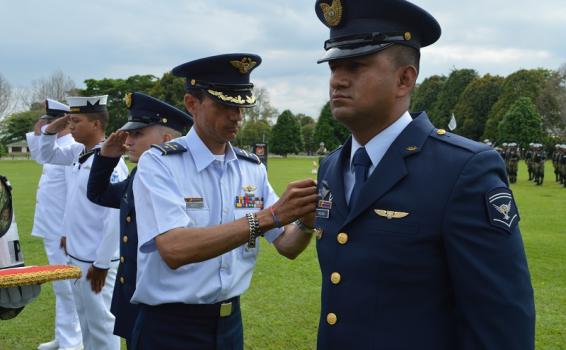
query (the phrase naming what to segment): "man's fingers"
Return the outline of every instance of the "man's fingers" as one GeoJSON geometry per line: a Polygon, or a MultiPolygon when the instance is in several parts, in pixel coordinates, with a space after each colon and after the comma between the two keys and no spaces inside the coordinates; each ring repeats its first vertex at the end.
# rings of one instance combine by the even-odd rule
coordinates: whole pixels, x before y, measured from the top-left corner
{"type": "Polygon", "coordinates": [[[309,187],[313,186],[316,187],[316,183],[314,180],[310,179],[303,179],[305,180],[300,180],[294,181],[289,183],[288,188],[288,189],[293,188],[302,188],[309,187]]]}

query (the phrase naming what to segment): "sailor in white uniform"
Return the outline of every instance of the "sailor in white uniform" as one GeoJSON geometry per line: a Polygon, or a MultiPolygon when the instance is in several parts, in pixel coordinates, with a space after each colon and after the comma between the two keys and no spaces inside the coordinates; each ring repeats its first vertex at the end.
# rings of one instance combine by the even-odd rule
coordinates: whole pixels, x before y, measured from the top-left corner
{"type": "MultiPolygon", "coordinates": [[[[114,317],[110,312],[110,305],[118,263],[119,227],[118,210],[99,206],[89,201],[86,195],[87,185],[94,152],[98,149],[104,138],[104,130],[108,117],[106,105],[107,96],[96,96],[92,97],[66,97],[70,107],[70,115],[55,121],[43,128],[39,143],[40,159],[44,162],[53,164],[72,165],[66,169],[67,192],[65,212],[63,219],[64,232],[66,236],[66,249],[71,263],[80,267],[83,274],[81,279],[72,283],[75,300],[83,337],[83,343],[86,350],[117,350],[121,347],[119,338],[113,335],[114,317]],[[64,129],[69,122],[72,136],[78,143],[62,147],[56,144],[56,133],[64,129]]],[[[127,178],[128,171],[124,161],[120,160],[113,173],[111,181],[116,182],[127,178]]]]}
{"type": "MultiPolygon", "coordinates": [[[[44,164],[36,195],[36,202],[32,235],[43,239],[44,247],[50,265],[57,265],[68,264],[68,259],[60,245],[63,229],[61,218],[64,214],[66,195],[65,166],[49,164],[44,164]]],[[[53,340],[39,345],[38,350],[48,350],[61,348],[70,350],[82,348],[82,335],[71,288],[71,281],[67,280],[53,281],[53,288],[56,300],[55,321],[55,336],[53,340]]],[[[66,115],[69,111],[69,106],[51,99],[46,99],[46,114],[41,117],[36,124],[34,131],[26,133],[26,138],[31,155],[31,158],[42,164],[39,158],[39,149],[40,127],[66,115]]],[[[76,143],[67,128],[57,134],[56,144],[62,147],[76,143]]]]}

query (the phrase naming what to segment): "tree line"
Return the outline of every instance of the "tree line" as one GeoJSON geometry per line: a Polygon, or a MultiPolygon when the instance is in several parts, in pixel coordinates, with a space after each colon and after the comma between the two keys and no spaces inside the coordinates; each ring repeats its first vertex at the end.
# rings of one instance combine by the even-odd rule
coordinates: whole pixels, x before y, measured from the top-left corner
{"type": "MultiPolygon", "coordinates": [[[[517,142],[524,148],[531,142],[539,142],[551,147],[554,143],[566,142],[566,64],[556,71],[545,69],[520,70],[504,77],[487,74],[481,77],[474,69],[455,69],[447,76],[434,75],[425,79],[414,89],[410,111],[426,111],[434,125],[440,128],[446,128],[452,115],[456,117],[458,126],[453,132],[478,141],[488,139],[497,144],[505,142],[517,142]]],[[[134,91],[146,93],[184,110],[183,97],[185,92],[183,79],[166,72],[160,78],[153,75],[136,75],[123,79],[86,79],[84,89],[77,89],[72,80],[59,71],[46,78],[34,82],[31,90],[20,96],[28,110],[10,114],[0,121],[0,152],[3,145],[23,139],[37,118],[44,113],[43,101],[46,97],[62,100],[66,94],[89,95],[109,95],[108,108],[111,117],[107,126],[107,133],[116,130],[127,121],[128,112],[123,102],[126,93],[134,91]]],[[[242,129],[234,143],[242,147],[248,147],[256,143],[268,143],[270,152],[284,156],[301,153],[313,154],[323,141],[327,150],[332,150],[344,142],[349,135],[348,130],[333,118],[328,101],[322,108],[317,118],[285,110],[281,113],[271,105],[267,88],[260,87],[255,89],[257,104],[254,108],[246,109],[242,129]]],[[[0,115],[10,107],[10,86],[0,74],[0,115]]]]}

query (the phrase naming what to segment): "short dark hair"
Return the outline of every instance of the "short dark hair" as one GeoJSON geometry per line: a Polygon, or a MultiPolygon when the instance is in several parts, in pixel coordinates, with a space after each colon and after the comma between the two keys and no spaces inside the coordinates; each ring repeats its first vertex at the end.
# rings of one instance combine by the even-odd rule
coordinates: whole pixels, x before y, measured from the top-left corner
{"type": "Polygon", "coordinates": [[[198,101],[202,102],[202,101],[204,97],[204,91],[201,89],[191,89],[186,91],[187,94],[191,95],[197,99],[198,101]]]}
{"type": "Polygon", "coordinates": [[[394,45],[386,50],[389,54],[396,69],[403,66],[412,65],[417,69],[417,74],[419,73],[420,67],[420,51],[412,47],[407,46],[403,45],[394,45]]]}
{"type": "Polygon", "coordinates": [[[109,118],[109,114],[107,110],[99,112],[91,113],[87,113],[85,114],[90,121],[98,120],[101,124],[102,128],[102,130],[104,130],[107,124],[109,118]]]}

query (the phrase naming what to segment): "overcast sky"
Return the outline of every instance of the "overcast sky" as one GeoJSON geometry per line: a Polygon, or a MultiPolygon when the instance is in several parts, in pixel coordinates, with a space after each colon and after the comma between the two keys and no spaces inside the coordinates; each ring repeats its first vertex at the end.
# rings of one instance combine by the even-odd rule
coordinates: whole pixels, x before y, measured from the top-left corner
{"type": "MultiPolygon", "coordinates": [[[[316,60],[322,53],[323,42],[328,36],[328,29],[320,23],[314,12],[314,0],[99,0],[90,1],[82,0],[0,0],[0,73],[15,87],[30,87],[33,80],[46,77],[60,69],[82,87],[84,79],[123,78],[137,74],[153,74],[159,77],[174,66],[200,57],[229,52],[252,52],[262,56],[264,63],[251,75],[256,85],[268,88],[273,105],[281,111],[288,108],[295,113],[304,113],[317,117],[321,107],[327,101],[328,68],[326,64],[317,65],[316,60]]],[[[433,74],[449,74],[452,69],[471,68],[482,74],[491,73],[505,76],[522,68],[557,68],[566,61],[566,0],[416,0],[412,2],[430,11],[442,25],[442,38],[434,45],[422,50],[421,74],[419,81],[433,74]]],[[[349,0],[342,0],[346,7],[349,0]]]]}

